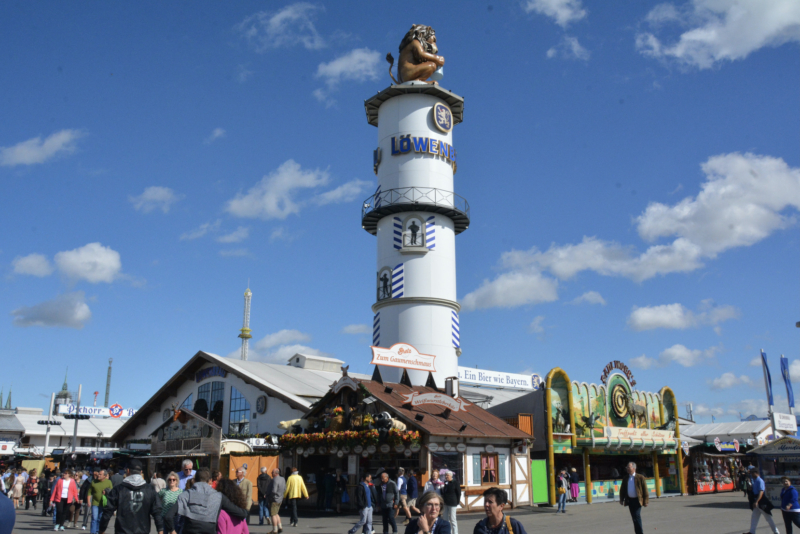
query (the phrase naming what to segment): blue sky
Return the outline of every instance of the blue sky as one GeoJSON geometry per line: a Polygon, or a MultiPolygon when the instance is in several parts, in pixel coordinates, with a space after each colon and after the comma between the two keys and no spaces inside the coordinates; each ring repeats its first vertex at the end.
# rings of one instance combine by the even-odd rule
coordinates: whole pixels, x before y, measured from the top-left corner
{"type": "Polygon", "coordinates": [[[107,358],[114,358],[112,402],[138,407],[198,349],[228,355],[238,350],[244,289],[250,279],[254,358],[282,362],[296,350],[333,355],[368,373],[376,239],[360,229],[360,203],[375,189],[370,157],[378,131],[366,122],[362,101],[390,84],[384,55],[393,52],[412,23],[433,25],[446,66],[442,85],[466,98],[464,121],[453,133],[460,160],[455,189],[471,203],[472,225],[456,240],[463,365],[513,372],[564,368],[573,379],[597,383],[604,364],[617,358],[631,365],[640,388],[653,392],[669,384],[681,402],[692,402],[701,422],[766,411],[761,370],[750,362],[765,349],[780,394],[778,355],[790,357],[800,381],[798,211],[800,207],[800,106],[800,4],[791,0],[682,0],[672,3],[529,0],[520,2],[291,3],[283,2],[192,3],[4,3],[0,8],[0,78],[0,223],[5,230],[0,245],[0,335],[4,370],[0,384],[19,406],[43,406],[70,366],[70,386],[104,393],[107,358]]]}

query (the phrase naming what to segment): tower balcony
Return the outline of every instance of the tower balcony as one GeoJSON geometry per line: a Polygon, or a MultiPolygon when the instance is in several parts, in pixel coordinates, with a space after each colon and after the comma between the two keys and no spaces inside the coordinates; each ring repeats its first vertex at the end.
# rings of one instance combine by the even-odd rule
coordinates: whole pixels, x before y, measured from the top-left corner
{"type": "Polygon", "coordinates": [[[470,219],[470,208],[466,199],[452,192],[434,188],[420,187],[407,187],[380,191],[364,200],[362,206],[362,227],[373,236],[377,234],[378,223],[384,216],[405,212],[427,212],[441,214],[453,220],[456,236],[469,227],[470,219]]]}

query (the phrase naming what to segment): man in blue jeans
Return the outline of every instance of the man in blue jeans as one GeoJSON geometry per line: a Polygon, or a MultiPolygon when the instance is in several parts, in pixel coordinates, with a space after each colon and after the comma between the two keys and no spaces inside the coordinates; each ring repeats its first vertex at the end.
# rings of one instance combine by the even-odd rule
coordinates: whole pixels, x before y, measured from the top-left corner
{"type": "Polygon", "coordinates": [[[360,517],[358,522],[347,532],[350,534],[356,534],[361,527],[365,534],[371,534],[373,527],[373,510],[378,501],[377,491],[371,483],[371,475],[367,473],[361,475],[361,482],[356,488],[353,501],[359,512],[360,517]]]}
{"type": "Polygon", "coordinates": [[[89,491],[89,503],[91,506],[91,515],[92,519],[91,526],[91,534],[99,534],[99,529],[100,521],[102,517],[103,507],[102,500],[104,492],[110,492],[113,486],[112,482],[109,479],[107,470],[96,471],[96,479],[92,481],[89,491]]]}

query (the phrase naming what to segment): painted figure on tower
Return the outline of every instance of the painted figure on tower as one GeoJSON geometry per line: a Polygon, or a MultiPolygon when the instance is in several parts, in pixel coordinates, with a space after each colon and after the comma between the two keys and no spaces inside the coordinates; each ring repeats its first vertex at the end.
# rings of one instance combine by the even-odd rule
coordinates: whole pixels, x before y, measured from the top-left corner
{"type": "Polygon", "coordinates": [[[390,63],[389,73],[393,81],[397,84],[412,81],[420,81],[433,84],[441,78],[441,69],[445,62],[444,57],[437,55],[438,51],[435,32],[432,27],[414,23],[399,45],[398,72],[397,80],[392,73],[392,68],[394,64],[394,59],[390,52],[385,58],[390,63]]]}

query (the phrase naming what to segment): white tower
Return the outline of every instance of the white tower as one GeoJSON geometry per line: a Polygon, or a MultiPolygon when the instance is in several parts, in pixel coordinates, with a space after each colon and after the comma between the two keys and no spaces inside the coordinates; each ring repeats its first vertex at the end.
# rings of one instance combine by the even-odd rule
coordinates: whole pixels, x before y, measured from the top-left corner
{"type": "MultiPolygon", "coordinates": [[[[413,81],[391,86],[365,101],[368,123],[378,128],[378,147],[374,153],[374,168],[378,178],[378,187],[374,195],[365,200],[362,211],[362,227],[377,238],[377,285],[374,322],[373,345],[389,348],[396,343],[409,343],[421,353],[435,356],[435,383],[442,388],[446,378],[457,376],[460,350],[456,279],[455,236],[469,227],[469,207],[467,201],[454,193],[454,175],[457,168],[451,128],[463,119],[463,98],[437,86],[422,82],[413,81]]],[[[390,382],[399,382],[403,369],[381,366],[381,377],[390,382]]],[[[407,371],[413,385],[424,385],[429,374],[424,371],[407,371]]]]}
{"type": "Polygon", "coordinates": [[[242,339],[241,358],[243,360],[247,360],[248,358],[249,339],[252,339],[250,327],[249,329],[250,315],[250,309],[252,293],[248,286],[244,294],[244,299],[245,303],[244,308],[244,313],[243,326],[238,337],[242,339]]]}

